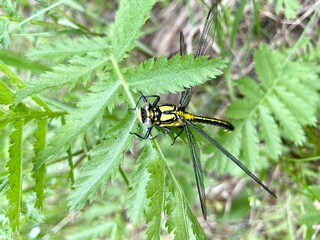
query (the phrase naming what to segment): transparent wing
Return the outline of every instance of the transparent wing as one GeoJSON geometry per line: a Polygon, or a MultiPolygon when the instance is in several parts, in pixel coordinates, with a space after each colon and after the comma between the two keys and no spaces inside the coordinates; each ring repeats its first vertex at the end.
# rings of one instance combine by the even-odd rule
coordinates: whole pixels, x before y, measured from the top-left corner
{"type": "Polygon", "coordinates": [[[180,54],[182,58],[186,53],[186,45],[184,36],[182,31],[180,31],[180,54]]]}
{"type": "Polygon", "coordinates": [[[218,14],[217,8],[215,4],[213,4],[210,9],[208,13],[207,18],[205,22],[203,31],[201,35],[199,45],[195,55],[195,57],[198,57],[200,55],[205,55],[210,46],[213,44],[214,40],[215,32],[216,28],[217,12],[218,14]]]}
{"type": "MultiPolygon", "coordinates": [[[[236,158],[223,147],[216,141],[200,128],[191,122],[187,120],[184,120],[185,122],[197,131],[220,151],[229,159],[232,161],[239,167],[249,176],[258,184],[270,194],[274,197],[277,198],[277,197],[274,192],[270,190],[267,186],[260,181],[257,176],[254,175],[241,161],[236,158]]],[[[190,130],[187,128],[186,128],[186,129],[190,130]]]]}
{"type": "MultiPolygon", "coordinates": [[[[195,54],[195,58],[199,56],[200,55],[205,55],[212,44],[213,45],[216,26],[217,14],[217,8],[215,4],[213,4],[210,9],[209,11],[205,22],[203,31],[201,35],[198,48],[195,54]]],[[[181,96],[179,106],[181,109],[185,109],[188,106],[192,96],[195,90],[194,88],[186,88],[181,94],[181,96]]],[[[182,57],[185,53],[186,52],[181,50],[181,49],[185,48],[184,36],[181,32],[180,34],[180,53],[182,57]]]]}
{"type": "Polygon", "coordinates": [[[203,182],[203,176],[202,169],[200,161],[200,153],[198,145],[196,141],[187,124],[184,124],[184,129],[186,132],[188,143],[189,148],[192,159],[196,180],[199,198],[204,219],[206,219],[207,216],[205,198],[206,200],[205,191],[205,190],[203,182]]]}

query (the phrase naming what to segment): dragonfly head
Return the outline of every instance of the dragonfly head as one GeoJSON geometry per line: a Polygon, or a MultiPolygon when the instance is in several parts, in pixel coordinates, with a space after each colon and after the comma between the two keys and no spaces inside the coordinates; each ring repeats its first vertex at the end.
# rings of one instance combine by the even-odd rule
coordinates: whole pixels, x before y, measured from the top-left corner
{"type": "Polygon", "coordinates": [[[143,124],[148,128],[152,127],[153,123],[152,125],[151,114],[151,104],[147,102],[139,109],[138,108],[137,115],[139,122],[143,124]]]}

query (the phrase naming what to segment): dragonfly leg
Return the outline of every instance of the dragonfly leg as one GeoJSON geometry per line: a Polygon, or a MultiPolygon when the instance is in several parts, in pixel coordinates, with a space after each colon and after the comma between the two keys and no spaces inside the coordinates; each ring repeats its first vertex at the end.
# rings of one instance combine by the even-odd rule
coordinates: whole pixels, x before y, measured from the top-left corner
{"type": "Polygon", "coordinates": [[[144,103],[148,102],[147,98],[153,97],[156,98],[152,105],[150,106],[155,107],[157,105],[160,100],[160,97],[157,95],[152,95],[146,96],[142,94],[142,91],[141,93],[140,91],[141,95],[138,100],[135,107],[134,108],[130,108],[127,110],[136,110],[141,100],[143,100],[144,103]]]}
{"type": "Polygon", "coordinates": [[[130,108],[127,110],[136,110],[141,100],[143,100],[143,102],[147,102],[147,98],[143,95],[141,95],[138,100],[135,107],[134,108],[130,108]]]}
{"type": "Polygon", "coordinates": [[[180,132],[175,136],[173,141],[171,145],[171,146],[174,145],[174,144],[176,140],[181,134],[184,130],[184,128],[181,128],[180,132]]]}
{"type": "Polygon", "coordinates": [[[149,139],[151,139],[152,140],[158,137],[159,136],[163,136],[171,133],[172,132],[171,129],[170,129],[166,127],[161,127],[161,129],[163,129],[167,132],[165,133],[157,134],[157,135],[149,139]]]}
{"type": "Polygon", "coordinates": [[[134,132],[130,132],[130,134],[132,134],[142,139],[146,139],[149,138],[152,128],[153,127],[149,128],[148,129],[145,135],[143,136],[139,135],[139,134],[134,132]]]}

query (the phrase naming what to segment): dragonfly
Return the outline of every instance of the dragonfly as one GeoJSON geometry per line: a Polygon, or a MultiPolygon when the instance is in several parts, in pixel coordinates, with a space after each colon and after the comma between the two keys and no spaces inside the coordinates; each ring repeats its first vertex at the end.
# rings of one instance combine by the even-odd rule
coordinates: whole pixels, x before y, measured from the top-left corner
{"type": "MultiPolygon", "coordinates": [[[[139,122],[147,127],[147,130],[144,137],[137,133],[130,132],[142,139],[153,139],[160,135],[168,134],[172,132],[171,128],[180,128],[180,131],[174,138],[173,144],[177,137],[183,132],[185,132],[193,165],[197,188],[202,212],[204,219],[207,219],[206,198],[204,183],[203,171],[200,160],[200,149],[191,129],[195,130],[238,166],[250,177],[265,190],[274,197],[277,198],[274,192],[272,191],[239,160],[235,157],[214,139],[205,132],[202,128],[198,127],[195,123],[200,123],[213,125],[228,131],[234,131],[234,126],[230,123],[220,119],[209,117],[195,115],[187,112],[186,109],[196,88],[190,87],[192,88],[186,88],[181,94],[179,105],[169,104],[158,105],[161,96],[155,95],[144,96],[142,93],[136,104],[135,108],[131,108],[131,110],[136,110],[139,122]],[[155,127],[165,130],[165,134],[159,134],[154,137],[150,137],[151,131],[155,127]],[[143,104],[141,108],[138,107],[142,100],[143,104]],[[153,103],[147,100],[153,98],[154,99],[153,103]]],[[[217,8],[215,4],[213,4],[208,13],[200,39],[198,47],[195,53],[195,58],[201,55],[205,55],[212,44],[213,44],[216,26],[217,16],[217,8]]],[[[186,46],[183,33],[180,31],[180,55],[183,56],[186,54],[186,46]]]]}

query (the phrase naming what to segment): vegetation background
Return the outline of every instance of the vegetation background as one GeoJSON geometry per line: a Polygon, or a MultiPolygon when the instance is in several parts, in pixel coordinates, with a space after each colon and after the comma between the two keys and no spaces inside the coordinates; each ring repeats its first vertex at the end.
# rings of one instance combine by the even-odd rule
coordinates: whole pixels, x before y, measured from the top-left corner
{"type": "Polygon", "coordinates": [[[104,1],[98,0],[20,1],[2,0],[0,11],[0,39],[2,46],[0,53],[0,124],[1,128],[0,169],[0,239],[210,239],[320,239],[320,140],[319,117],[320,90],[319,67],[320,48],[319,35],[320,1],[275,0],[263,1],[220,1],[216,38],[209,61],[204,56],[194,61],[192,56],[167,58],[176,54],[179,49],[179,32],[183,30],[189,54],[193,52],[210,5],[209,1],[175,1],[135,0],[104,1]],[[154,141],[141,141],[130,135],[130,131],[146,131],[139,126],[134,113],[126,110],[134,105],[141,91],[145,94],[162,94],[162,102],[178,102],[183,87],[198,86],[188,110],[193,113],[226,119],[234,123],[236,130],[232,133],[217,132],[215,128],[206,126],[206,131],[242,161],[277,194],[278,199],[274,199],[260,188],[211,146],[196,135],[201,147],[207,197],[208,220],[202,218],[189,151],[184,141],[179,140],[172,146],[170,137],[158,138],[154,141]]]}

